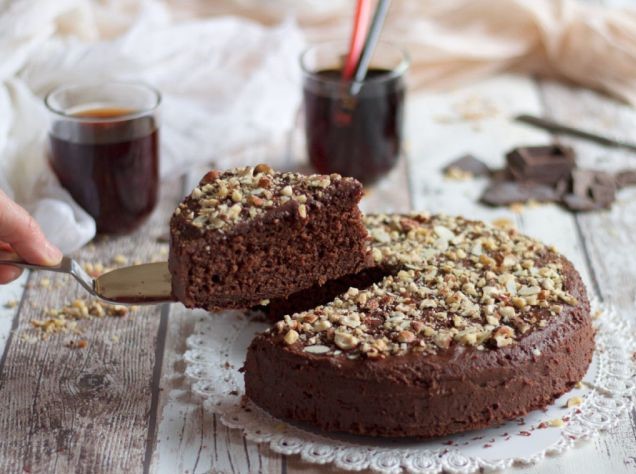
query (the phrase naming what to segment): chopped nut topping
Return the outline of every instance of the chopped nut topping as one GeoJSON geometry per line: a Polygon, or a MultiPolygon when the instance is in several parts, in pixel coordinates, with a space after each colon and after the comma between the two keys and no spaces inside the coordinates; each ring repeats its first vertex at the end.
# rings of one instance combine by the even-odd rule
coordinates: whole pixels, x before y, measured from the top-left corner
{"type": "Polygon", "coordinates": [[[320,345],[314,345],[310,346],[305,346],[304,351],[309,353],[316,354],[323,354],[327,353],[331,350],[328,346],[320,345]]]}
{"type": "Polygon", "coordinates": [[[299,215],[302,219],[308,218],[307,217],[307,209],[305,204],[300,204],[298,209],[299,215]]]}
{"type": "MultiPolygon", "coordinates": [[[[392,269],[383,280],[366,288],[351,288],[331,302],[308,311],[286,316],[272,331],[282,337],[291,330],[298,332],[298,341],[306,352],[334,357],[381,359],[387,356],[405,354],[411,351],[437,353],[458,344],[481,350],[503,348],[514,344],[531,332],[543,328],[568,305],[576,304],[576,299],[568,293],[564,284],[562,263],[555,250],[510,228],[501,229],[461,218],[414,214],[410,215],[366,215],[365,222],[372,240],[371,251],[373,259],[385,268],[392,269]]],[[[536,347],[531,353],[538,357],[541,353],[536,347]]]]}
{"type": "Polygon", "coordinates": [[[358,339],[354,336],[346,332],[342,332],[336,331],[334,341],[337,346],[342,349],[345,350],[351,349],[358,345],[358,339]]]}
{"type": "Polygon", "coordinates": [[[298,332],[292,329],[287,332],[287,333],[284,337],[285,343],[289,345],[292,345],[298,341],[299,337],[299,336],[298,332]]]}
{"type": "Polygon", "coordinates": [[[207,173],[194,190],[188,199],[175,210],[175,214],[180,216],[202,232],[209,229],[222,230],[240,221],[253,219],[286,202],[293,200],[298,203],[298,216],[305,220],[315,201],[319,201],[325,194],[323,189],[342,179],[339,175],[324,176],[320,175],[305,176],[297,173],[275,173],[269,166],[262,164],[255,167],[240,167],[223,173],[216,171],[207,173]]]}

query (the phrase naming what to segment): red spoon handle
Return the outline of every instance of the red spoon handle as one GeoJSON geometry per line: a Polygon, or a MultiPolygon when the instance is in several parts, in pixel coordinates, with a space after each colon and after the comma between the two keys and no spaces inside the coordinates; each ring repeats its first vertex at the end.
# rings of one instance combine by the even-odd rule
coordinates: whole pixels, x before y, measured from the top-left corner
{"type": "Polygon", "coordinates": [[[353,29],[348,53],[342,73],[343,80],[349,80],[352,78],[360,57],[368,28],[371,9],[371,0],[357,0],[353,29]]]}

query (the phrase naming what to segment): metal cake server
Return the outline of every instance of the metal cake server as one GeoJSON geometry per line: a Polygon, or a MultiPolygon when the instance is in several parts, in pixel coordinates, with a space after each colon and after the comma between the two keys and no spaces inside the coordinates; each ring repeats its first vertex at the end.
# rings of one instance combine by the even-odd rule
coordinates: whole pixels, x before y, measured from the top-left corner
{"type": "Polygon", "coordinates": [[[105,273],[94,279],[88,275],[76,261],[66,256],[57,266],[48,266],[36,265],[28,263],[15,254],[10,252],[0,251],[0,265],[10,265],[25,268],[71,274],[89,293],[108,302],[118,304],[155,304],[175,301],[171,291],[171,276],[169,272],[167,262],[150,263],[121,268],[105,273]]]}

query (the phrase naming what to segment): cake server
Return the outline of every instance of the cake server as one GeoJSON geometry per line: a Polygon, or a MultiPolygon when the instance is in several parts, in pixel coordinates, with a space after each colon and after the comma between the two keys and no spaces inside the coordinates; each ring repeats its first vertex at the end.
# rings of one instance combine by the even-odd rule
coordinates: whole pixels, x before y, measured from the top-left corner
{"type": "Polygon", "coordinates": [[[23,260],[15,253],[0,251],[0,265],[10,265],[24,268],[70,274],[79,282],[81,286],[93,295],[105,301],[116,304],[155,304],[175,301],[171,291],[171,276],[169,272],[167,262],[150,263],[120,268],[103,274],[94,279],[88,275],[76,261],[65,256],[57,266],[47,266],[31,264],[23,260]]]}

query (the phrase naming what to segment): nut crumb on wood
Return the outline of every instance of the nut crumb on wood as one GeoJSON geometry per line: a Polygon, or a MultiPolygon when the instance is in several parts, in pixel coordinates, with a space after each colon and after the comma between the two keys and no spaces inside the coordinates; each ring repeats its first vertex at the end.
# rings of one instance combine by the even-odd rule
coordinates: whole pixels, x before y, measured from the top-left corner
{"type": "Polygon", "coordinates": [[[17,307],[18,305],[18,301],[16,300],[9,300],[2,306],[7,309],[12,309],[17,307]]]}
{"type": "Polygon", "coordinates": [[[60,308],[46,308],[43,312],[44,318],[38,319],[33,319],[30,321],[31,329],[35,331],[40,340],[47,340],[52,334],[61,333],[66,333],[81,334],[82,332],[77,323],[81,320],[88,320],[106,317],[122,317],[127,316],[130,312],[135,311],[138,307],[133,306],[129,307],[104,303],[98,300],[91,300],[82,298],[78,298],[60,308]]]}

